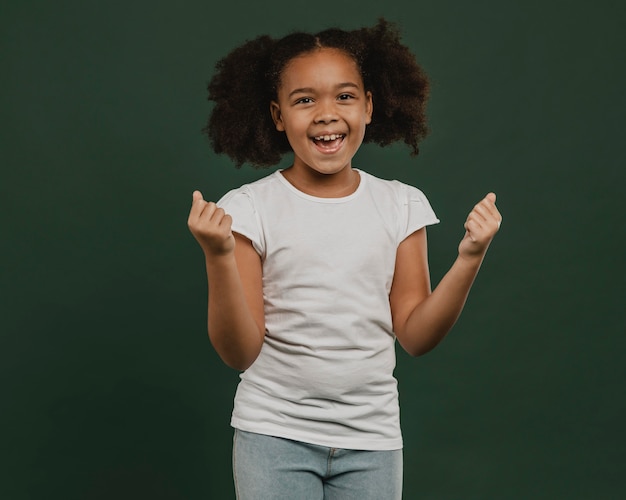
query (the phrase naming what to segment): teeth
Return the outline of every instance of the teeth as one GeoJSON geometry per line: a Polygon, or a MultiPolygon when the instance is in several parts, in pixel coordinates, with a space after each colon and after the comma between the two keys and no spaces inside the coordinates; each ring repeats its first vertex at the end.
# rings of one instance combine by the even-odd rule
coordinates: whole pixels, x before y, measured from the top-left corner
{"type": "Polygon", "coordinates": [[[315,140],[322,141],[333,141],[339,138],[343,137],[343,135],[341,134],[330,134],[332,135],[327,135],[314,137],[315,140]]]}

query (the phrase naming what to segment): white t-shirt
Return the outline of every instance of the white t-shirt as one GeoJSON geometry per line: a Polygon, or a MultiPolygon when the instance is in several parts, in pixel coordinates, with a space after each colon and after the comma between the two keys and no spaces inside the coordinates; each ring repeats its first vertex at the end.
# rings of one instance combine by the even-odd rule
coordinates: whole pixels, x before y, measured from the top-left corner
{"type": "Polygon", "coordinates": [[[382,180],[358,169],[361,180],[356,192],[343,198],[318,198],[299,191],[279,171],[227,193],[218,203],[233,219],[232,230],[249,238],[262,260],[266,333],[261,352],[253,365],[243,372],[236,393],[231,425],[238,429],[337,448],[376,450],[402,449],[399,414],[397,382],[393,375],[396,362],[389,297],[394,271],[397,247],[408,235],[425,226],[439,222],[424,194],[418,189],[396,181],[382,180]]]}

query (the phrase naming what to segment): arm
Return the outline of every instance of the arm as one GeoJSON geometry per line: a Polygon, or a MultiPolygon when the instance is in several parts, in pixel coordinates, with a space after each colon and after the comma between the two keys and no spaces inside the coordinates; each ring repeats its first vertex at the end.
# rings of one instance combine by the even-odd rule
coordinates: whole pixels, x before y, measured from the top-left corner
{"type": "Polygon", "coordinates": [[[465,224],[466,233],[459,246],[459,256],[434,291],[431,294],[427,258],[426,229],[417,231],[405,239],[398,248],[394,278],[390,295],[390,300],[394,330],[399,342],[407,352],[415,356],[429,352],[445,337],[459,317],[488,247],[499,228],[501,217],[495,205],[495,195],[491,193],[474,207],[465,224]]]}
{"type": "Polygon", "coordinates": [[[228,366],[240,370],[245,370],[254,362],[262,347],[265,332],[262,289],[262,275],[261,260],[248,239],[231,231],[232,218],[214,203],[203,200],[201,193],[196,191],[193,196],[193,202],[188,221],[190,230],[202,248],[205,258],[209,290],[208,297],[208,333],[212,344],[221,358],[228,366]]]}

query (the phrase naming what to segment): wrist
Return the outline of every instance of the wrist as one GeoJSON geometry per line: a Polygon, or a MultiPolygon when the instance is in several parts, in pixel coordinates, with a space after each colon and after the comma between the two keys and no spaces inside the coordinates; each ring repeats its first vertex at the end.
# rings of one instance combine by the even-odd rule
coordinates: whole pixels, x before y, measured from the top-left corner
{"type": "Polygon", "coordinates": [[[234,251],[230,251],[221,253],[214,253],[205,251],[205,262],[207,269],[212,268],[216,268],[227,267],[236,263],[234,255],[234,251]]]}
{"type": "Polygon", "coordinates": [[[459,254],[457,258],[457,262],[461,265],[465,267],[474,268],[479,268],[485,256],[485,252],[471,253],[471,254],[459,252],[459,254]]]}

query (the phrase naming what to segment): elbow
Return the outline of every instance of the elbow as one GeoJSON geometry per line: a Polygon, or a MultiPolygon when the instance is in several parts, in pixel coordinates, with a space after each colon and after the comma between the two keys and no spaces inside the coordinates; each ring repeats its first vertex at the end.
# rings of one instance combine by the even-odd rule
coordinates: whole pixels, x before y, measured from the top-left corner
{"type": "Polygon", "coordinates": [[[401,344],[403,348],[411,357],[416,358],[420,357],[428,353],[434,349],[437,345],[426,345],[428,346],[421,345],[405,346],[401,344]]]}
{"type": "Polygon", "coordinates": [[[221,356],[222,361],[230,368],[242,372],[246,370],[253,364],[254,360],[248,362],[244,360],[236,359],[231,360],[221,356]]]}
{"type": "Polygon", "coordinates": [[[262,344],[262,339],[240,343],[232,341],[225,336],[212,336],[209,330],[209,338],[213,347],[220,358],[228,367],[240,371],[245,371],[255,362],[261,350],[262,344]]]}
{"type": "Polygon", "coordinates": [[[435,333],[437,334],[425,335],[405,336],[397,335],[397,339],[404,350],[411,356],[415,358],[420,357],[434,350],[441,342],[447,333],[447,330],[440,332],[435,333]]]}
{"type": "Polygon", "coordinates": [[[215,348],[216,351],[223,362],[230,368],[242,372],[248,369],[255,361],[259,354],[237,352],[233,352],[222,350],[215,348]]]}
{"type": "Polygon", "coordinates": [[[417,358],[425,355],[432,351],[438,344],[433,344],[435,345],[421,346],[413,350],[410,354],[413,357],[417,358]]]}

